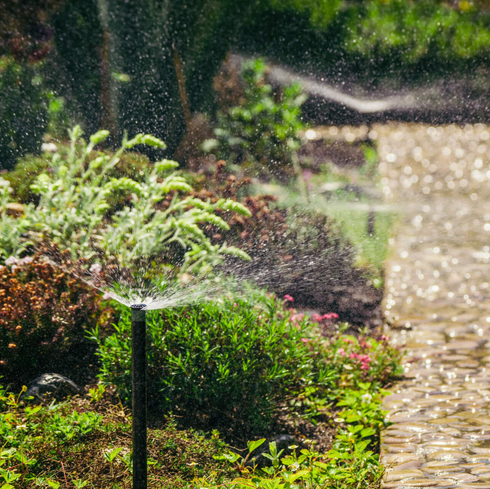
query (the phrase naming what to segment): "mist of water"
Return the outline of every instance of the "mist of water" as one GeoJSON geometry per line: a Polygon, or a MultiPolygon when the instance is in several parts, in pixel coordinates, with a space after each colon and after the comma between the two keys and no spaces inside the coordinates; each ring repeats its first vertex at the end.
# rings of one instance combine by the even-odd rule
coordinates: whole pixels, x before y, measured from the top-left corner
{"type": "Polygon", "coordinates": [[[180,273],[179,268],[163,264],[154,258],[141,258],[130,266],[122,266],[112,257],[99,250],[95,250],[91,259],[74,259],[65,248],[63,252],[56,246],[39,246],[40,253],[53,265],[71,274],[102,293],[106,299],[113,299],[126,306],[144,305],[143,309],[151,310],[186,306],[224,297],[240,299],[245,299],[259,288],[286,294],[293,288],[297,292],[306,292],[319,283],[317,269],[328,267],[332,274],[323,277],[323,286],[344,285],[353,278],[343,275],[343,270],[352,264],[350,250],[346,247],[340,254],[337,246],[329,250],[322,250],[322,254],[299,253],[282,261],[265,248],[250,262],[228,257],[212,271],[202,275],[192,275],[188,273],[180,273]]]}

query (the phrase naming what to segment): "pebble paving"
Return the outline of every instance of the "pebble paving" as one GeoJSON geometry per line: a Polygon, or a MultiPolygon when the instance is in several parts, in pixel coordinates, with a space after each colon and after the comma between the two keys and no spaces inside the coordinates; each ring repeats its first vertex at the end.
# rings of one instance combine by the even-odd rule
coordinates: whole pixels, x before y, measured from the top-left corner
{"type": "Polygon", "coordinates": [[[405,378],[394,386],[384,402],[392,424],[383,433],[381,457],[387,468],[383,488],[445,487],[490,489],[490,342],[490,230],[490,126],[479,124],[460,126],[451,125],[434,127],[417,124],[376,125],[367,130],[378,142],[382,188],[386,199],[400,215],[386,274],[386,315],[391,323],[390,335],[394,343],[406,350],[404,362],[405,378]]]}

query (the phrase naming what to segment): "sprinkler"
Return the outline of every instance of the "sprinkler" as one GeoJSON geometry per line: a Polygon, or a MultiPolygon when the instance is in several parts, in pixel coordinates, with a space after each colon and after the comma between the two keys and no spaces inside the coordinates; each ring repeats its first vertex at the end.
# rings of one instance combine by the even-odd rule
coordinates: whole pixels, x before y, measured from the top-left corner
{"type": "Polygon", "coordinates": [[[147,304],[134,304],[129,307],[131,307],[132,317],[131,321],[132,329],[132,408],[133,418],[132,433],[133,455],[133,489],[147,489],[147,402],[146,369],[147,362],[146,357],[146,312],[144,309],[147,304]]]}

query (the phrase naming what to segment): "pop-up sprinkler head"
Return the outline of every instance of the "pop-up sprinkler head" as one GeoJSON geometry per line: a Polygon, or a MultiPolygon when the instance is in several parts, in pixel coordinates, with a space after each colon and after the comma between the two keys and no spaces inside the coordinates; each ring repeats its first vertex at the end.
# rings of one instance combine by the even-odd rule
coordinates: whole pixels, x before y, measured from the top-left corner
{"type": "Polygon", "coordinates": [[[147,489],[147,400],[146,377],[146,317],[145,304],[135,304],[131,306],[132,318],[132,397],[133,419],[132,435],[133,439],[133,489],[147,489]]]}

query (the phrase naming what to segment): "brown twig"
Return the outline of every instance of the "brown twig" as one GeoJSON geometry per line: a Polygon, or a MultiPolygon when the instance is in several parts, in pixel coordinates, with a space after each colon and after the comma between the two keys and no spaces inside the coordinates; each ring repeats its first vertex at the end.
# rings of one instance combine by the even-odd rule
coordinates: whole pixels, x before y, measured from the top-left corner
{"type": "Polygon", "coordinates": [[[68,485],[65,469],[62,461],[59,462],[61,462],[62,470],[64,475],[66,487],[66,489],[68,489],[68,485]]]}

